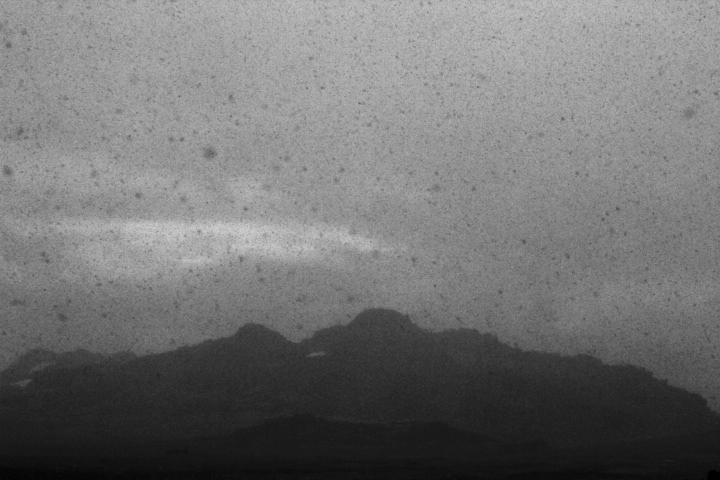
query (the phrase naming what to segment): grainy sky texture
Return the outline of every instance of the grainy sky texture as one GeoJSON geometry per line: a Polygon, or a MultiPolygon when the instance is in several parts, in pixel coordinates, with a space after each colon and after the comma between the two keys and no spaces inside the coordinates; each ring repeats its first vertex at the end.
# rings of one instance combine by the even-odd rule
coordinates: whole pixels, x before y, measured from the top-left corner
{"type": "Polygon", "coordinates": [[[607,361],[640,364],[674,384],[702,394],[720,410],[720,251],[720,13],[715,2],[637,1],[612,2],[348,1],[309,2],[229,1],[16,1],[0,5],[0,368],[29,348],[154,352],[230,334],[248,320],[263,323],[296,340],[374,306],[397,308],[428,329],[472,327],[520,347],[572,354],[589,353],[607,361]]]}

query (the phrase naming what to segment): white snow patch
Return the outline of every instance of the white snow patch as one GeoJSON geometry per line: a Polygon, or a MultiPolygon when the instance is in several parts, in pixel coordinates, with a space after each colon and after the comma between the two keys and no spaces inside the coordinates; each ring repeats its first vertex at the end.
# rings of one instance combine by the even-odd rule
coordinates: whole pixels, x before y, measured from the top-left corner
{"type": "Polygon", "coordinates": [[[313,352],[307,355],[307,358],[310,358],[324,356],[326,355],[326,352],[322,351],[316,351],[318,352],[313,352]]]}

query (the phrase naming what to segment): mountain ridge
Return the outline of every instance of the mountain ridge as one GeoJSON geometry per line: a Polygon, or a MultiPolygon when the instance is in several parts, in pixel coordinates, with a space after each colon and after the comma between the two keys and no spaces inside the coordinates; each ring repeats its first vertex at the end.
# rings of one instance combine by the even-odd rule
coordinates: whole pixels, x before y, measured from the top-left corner
{"type": "Polygon", "coordinates": [[[466,329],[432,333],[413,324],[408,316],[389,309],[368,309],[347,325],[320,330],[309,338],[295,344],[273,330],[255,323],[242,326],[232,336],[120,362],[102,362],[31,372],[31,381],[24,387],[0,382],[0,427],[30,442],[49,436],[60,441],[88,441],[95,436],[178,438],[228,434],[237,428],[250,427],[276,417],[306,414],[321,418],[340,418],[363,422],[437,422],[507,442],[538,441],[556,445],[600,444],[623,440],[687,434],[720,428],[720,417],[709,410],[703,398],[654,378],[647,370],[632,366],[612,366],[586,355],[567,356],[538,352],[527,352],[504,344],[492,335],[466,329]]]}

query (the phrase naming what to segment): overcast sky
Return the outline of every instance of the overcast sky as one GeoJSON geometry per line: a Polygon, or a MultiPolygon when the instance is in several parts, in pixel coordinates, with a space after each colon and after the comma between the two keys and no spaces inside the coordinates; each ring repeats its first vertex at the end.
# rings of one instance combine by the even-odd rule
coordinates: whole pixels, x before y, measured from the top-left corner
{"type": "Polygon", "coordinates": [[[572,354],[585,352],[607,361],[640,364],[674,384],[702,394],[720,410],[720,250],[720,15],[714,2],[539,2],[382,2],[184,2],[10,1],[0,6],[0,344],[0,369],[29,348],[154,352],[231,334],[246,321],[261,322],[298,341],[321,327],[347,322],[366,307],[395,307],[429,329],[472,327],[520,347],[572,354]]]}

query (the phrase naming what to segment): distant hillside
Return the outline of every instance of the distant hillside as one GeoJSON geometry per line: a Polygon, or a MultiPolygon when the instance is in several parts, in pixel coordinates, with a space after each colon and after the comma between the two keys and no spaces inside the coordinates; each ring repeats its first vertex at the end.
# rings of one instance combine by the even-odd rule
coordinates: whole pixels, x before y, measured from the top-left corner
{"type": "Polygon", "coordinates": [[[320,418],[370,423],[416,422],[441,424],[505,442],[544,442],[554,445],[587,445],[702,432],[720,428],[720,417],[709,410],[704,399],[654,378],[647,370],[631,366],[609,366],[590,356],[565,357],[553,354],[522,351],[499,342],[494,336],[465,329],[433,333],[416,327],[409,318],[389,309],[365,310],[346,326],[337,326],[318,331],[313,337],[296,344],[260,325],[251,324],[241,327],[235,335],[164,353],[116,362],[84,363],[80,366],[38,370],[25,387],[7,385],[0,389],[0,430],[12,433],[13,441],[84,442],[99,438],[182,438],[230,434],[237,428],[249,427],[277,417],[307,414],[320,418]]]}
{"type": "Polygon", "coordinates": [[[104,355],[81,349],[63,353],[58,353],[43,349],[34,349],[25,353],[6,369],[0,372],[0,386],[10,385],[17,382],[25,382],[31,380],[35,375],[44,370],[53,370],[79,367],[89,365],[120,364],[137,358],[134,354],[127,352],[121,352],[110,355],[104,355]]]}

